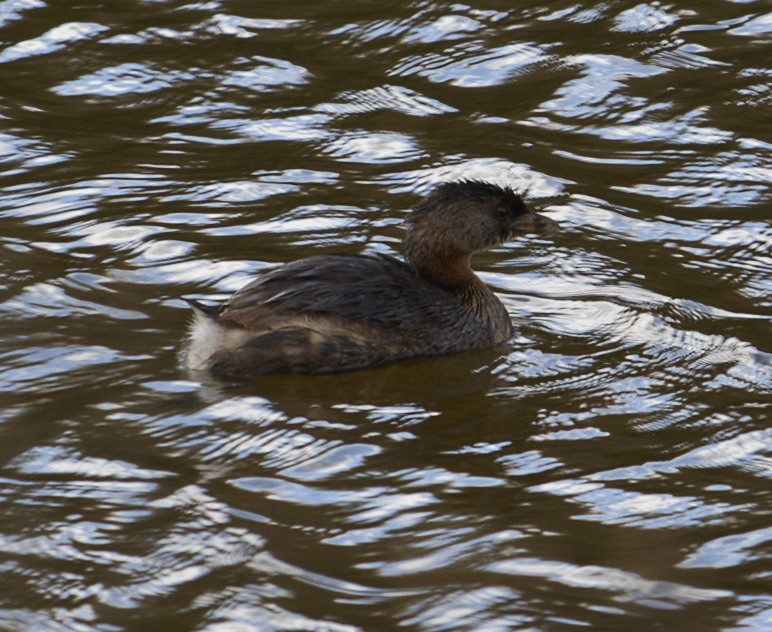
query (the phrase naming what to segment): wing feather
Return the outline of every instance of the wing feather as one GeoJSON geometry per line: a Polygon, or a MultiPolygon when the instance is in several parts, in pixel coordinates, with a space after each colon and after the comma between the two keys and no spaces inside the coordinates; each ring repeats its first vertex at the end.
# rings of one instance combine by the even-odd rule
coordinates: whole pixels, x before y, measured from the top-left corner
{"type": "Polygon", "coordinates": [[[256,306],[296,314],[320,315],[325,314],[400,330],[407,335],[428,336],[442,328],[465,332],[472,323],[470,315],[454,295],[419,278],[408,265],[392,257],[379,255],[328,255],[312,257],[288,264],[255,280],[234,295],[221,309],[220,317],[227,318],[229,313],[256,306]]]}

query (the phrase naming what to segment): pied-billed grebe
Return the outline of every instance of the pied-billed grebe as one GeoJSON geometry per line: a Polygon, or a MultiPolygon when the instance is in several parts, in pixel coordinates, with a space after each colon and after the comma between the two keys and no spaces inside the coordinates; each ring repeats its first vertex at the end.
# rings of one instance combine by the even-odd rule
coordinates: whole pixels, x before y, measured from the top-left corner
{"type": "Polygon", "coordinates": [[[206,371],[219,378],[235,379],[270,373],[330,373],[371,367],[401,360],[491,347],[506,340],[512,333],[512,325],[504,305],[470,268],[471,253],[497,245],[518,233],[536,231],[556,225],[552,220],[530,211],[520,197],[510,189],[479,181],[463,181],[440,184],[415,208],[406,221],[405,262],[386,255],[321,255],[290,263],[251,282],[224,303],[213,308],[189,299],[195,311],[186,365],[194,371],[206,371]]]}

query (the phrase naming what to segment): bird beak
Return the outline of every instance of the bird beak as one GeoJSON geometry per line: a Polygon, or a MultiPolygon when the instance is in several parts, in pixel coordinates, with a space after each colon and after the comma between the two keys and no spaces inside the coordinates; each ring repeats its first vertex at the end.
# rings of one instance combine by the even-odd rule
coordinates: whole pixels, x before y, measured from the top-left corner
{"type": "Polygon", "coordinates": [[[553,233],[560,230],[558,223],[544,215],[532,212],[520,215],[513,220],[510,225],[510,230],[513,234],[532,233],[553,233]]]}

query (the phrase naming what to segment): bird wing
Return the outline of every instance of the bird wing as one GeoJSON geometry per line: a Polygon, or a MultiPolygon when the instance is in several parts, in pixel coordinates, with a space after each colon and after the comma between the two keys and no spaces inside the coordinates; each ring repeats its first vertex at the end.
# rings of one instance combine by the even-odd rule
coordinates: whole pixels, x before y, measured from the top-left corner
{"type": "Polygon", "coordinates": [[[250,307],[297,314],[325,314],[400,330],[406,334],[429,335],[439,329],[465,329],[472,317],[454,295],[421,279],[407,264],[389,256],[378,254],[374,255],[328,255],[312,257],[288,264],[251,282],[224,304],[220,312],[222,318],[250,307]]]}

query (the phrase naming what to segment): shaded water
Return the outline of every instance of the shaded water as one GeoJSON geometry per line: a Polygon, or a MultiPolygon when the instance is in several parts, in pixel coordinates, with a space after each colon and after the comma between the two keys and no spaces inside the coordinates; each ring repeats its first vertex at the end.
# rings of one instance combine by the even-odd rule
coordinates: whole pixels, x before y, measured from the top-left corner
{"type": "Polygon", "coordinates": [[[770,485],[772,466],[770,315],[772,284],[769,6],[762,2],[649,3],[489,2],[73,2],[0,1],[0,419],[1,425],[0,628],[11,630],[521,630],[599,629],[766,630],[772,628],[770,485]],[[308,255],[338,252],[400,252],[401,220],[428,186],[451,177],[477,177],[514,185],[565,228],[555,239],[523,238],[477,258],[474,265],[505,301],[519,332],[506,348],[339,376],[264,378],[246,388],[194,381],[177,367],[188,315],[180,295],[223,297],[265,269],[308,255]]]}

